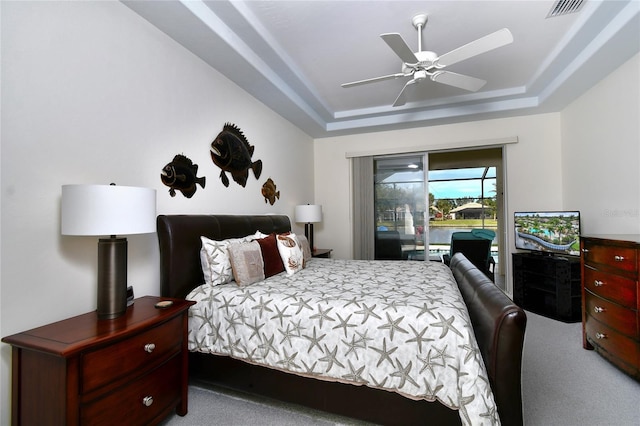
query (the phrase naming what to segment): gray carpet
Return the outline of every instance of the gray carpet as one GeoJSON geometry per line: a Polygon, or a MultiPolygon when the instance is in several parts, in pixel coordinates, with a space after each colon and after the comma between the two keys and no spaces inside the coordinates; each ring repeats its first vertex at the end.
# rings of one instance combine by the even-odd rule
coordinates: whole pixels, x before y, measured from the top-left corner
{"type": "Polygon", "coordinates": [[[581,323],[565,323],[527,312],[528,320],[525,342],[523,365],[523,400],[525,425],[530,426],[565,425],[640,425],[640,384],[623,373],[595,352],[583,350],[582,343],[581,323]]]}
{"type": "MultiPolygon", "coordinates": [[[[528,318],[523,365],[523,395],[525,426],[574,425],[640,425],[640,384],[618,370],[594,352],[582,349],[581,323],[568,324],[527,312],[528,318]]],[[[255,425],[317,425],[366,424],[360,422],[259,397],[251,397],[223,390],[210,390],[192,384],[189,396],[189,413],[184,418],[174,415],[165,421],[163,426],[194,425],[227,425],[232,426],[255,425]]]]}

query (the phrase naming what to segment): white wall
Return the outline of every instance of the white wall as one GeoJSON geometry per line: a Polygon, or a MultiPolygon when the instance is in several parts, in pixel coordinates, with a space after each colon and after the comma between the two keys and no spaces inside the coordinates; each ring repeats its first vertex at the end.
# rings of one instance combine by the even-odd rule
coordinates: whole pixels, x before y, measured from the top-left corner
{"type": "MultiPolygon", "coordinates": [[[[157,188],[157,213],[275,213],[292,215],[295,204],[313,202],[313,144],[311,138],[254,99],[119,2],[1,2],[2,60],[1,182],[1,293],[0,334],[4,336],[95,309],[97,237],[61,237],[59,229],[60,185],[72,183],[110,183],[157,188]],[[245,189],[233,182],[225,189],[218,176],[220,171],[210,160],[209,144],[227,120],[238,124],[255,148],[254,159],[262,159],[265,168],[259,181],[251,175],[245,189]],[[183,153],[199,165],[199,176],[207,176],[207,185],[188,200],[179,193],[172,199],[160,179],[160,169],[178,153],[183,153]],[[266,204],[259,190],[269,176],[274,180],[282,196],[273,206],[266,204]]],[[[129,236],[129,279],[137,296],[159,294],[159,266],[156,234],[129,236]]],[[[10,346],[1,343],[0,424],[9,424],[10,346]]]]}
{"type": "Polygon", "coordinates": [[[585,234],[609,234],[640,233],[640,55],[636,55],[622,66],[563,111],[562,122],[564,197],[565,208],[581,210],[582,230],[585,234]]]}

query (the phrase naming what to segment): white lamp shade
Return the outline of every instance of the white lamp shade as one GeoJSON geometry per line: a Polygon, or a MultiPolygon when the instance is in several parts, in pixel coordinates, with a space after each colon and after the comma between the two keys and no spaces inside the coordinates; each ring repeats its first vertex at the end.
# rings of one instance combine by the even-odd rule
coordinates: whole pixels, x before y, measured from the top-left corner
{"type": "Polygon", "coordinates": [[[299,205],[295,207],[295,221],[302,223],[313,223],[322,221],[322,205],[299,205]]]}
{"type": "Polygon", "coordinates": [[[156,190],[147,188],[111,185],[63,185],[62,189],[61,210],[61,234],[66,235],[81,235],[90,236],[139,234],[156,232],[156,190]]]}

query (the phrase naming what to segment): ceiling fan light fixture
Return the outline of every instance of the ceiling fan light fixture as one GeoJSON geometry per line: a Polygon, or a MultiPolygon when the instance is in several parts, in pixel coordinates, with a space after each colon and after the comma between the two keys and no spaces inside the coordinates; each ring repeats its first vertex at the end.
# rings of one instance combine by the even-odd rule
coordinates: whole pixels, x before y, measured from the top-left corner
{"type": "Polygon", "coordinates": [[[428,74],[426,70],[417,70],[414,74],[414,80],[417,82],[427,78],[428,74]]]}

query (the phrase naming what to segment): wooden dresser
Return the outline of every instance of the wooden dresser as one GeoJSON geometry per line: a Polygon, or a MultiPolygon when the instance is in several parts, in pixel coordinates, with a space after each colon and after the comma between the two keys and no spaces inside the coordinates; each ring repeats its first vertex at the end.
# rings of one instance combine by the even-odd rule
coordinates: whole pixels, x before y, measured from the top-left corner
{"type": "Polygon", "coordinates": [[[147,296],[135,300],[123,316],[110,320],[98,320],[96,311],[3,338],[2,342],[12,344],[12,425],[73,425],[156,424],[175,409],[180,416],[187,413],[188,372],[187,335],[187,311],[193,302],[147,296]],[[172,300],[174,304],[165,308],[156,308],[155,304],[161,300],[172,300]]]}
{"type": "Polygon", "coordinates": [[[640,253],[640,235],[595,235],[581,237],[582,266],[583,344],[584,349],[594,349],[604,357],[637,380],[640,380],[640,296],[639,289],[640,253]]]}

